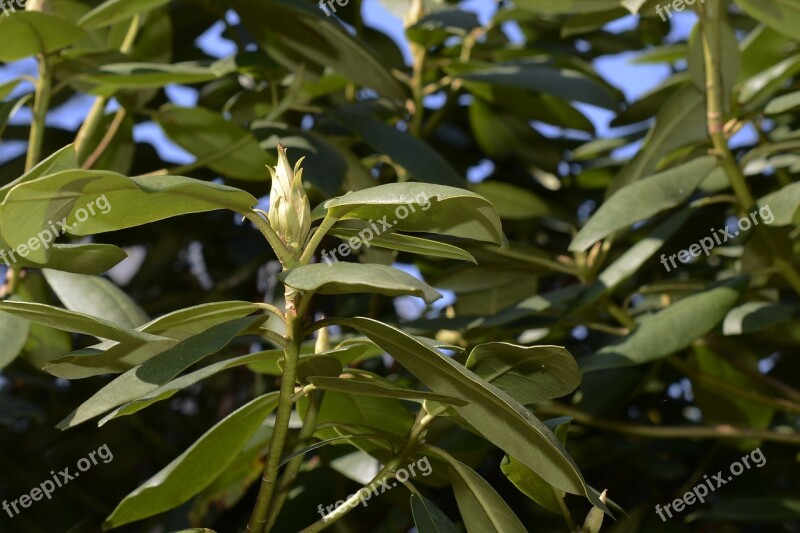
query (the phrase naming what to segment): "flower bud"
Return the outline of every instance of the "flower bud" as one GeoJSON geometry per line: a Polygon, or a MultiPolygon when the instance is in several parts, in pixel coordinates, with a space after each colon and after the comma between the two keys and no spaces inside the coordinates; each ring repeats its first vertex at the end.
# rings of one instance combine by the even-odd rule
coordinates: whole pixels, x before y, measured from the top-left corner
{"type": "Polygon", "coordinates": [[[302,184],[302,170],[300,166],[304,158],[300,159],[292,170],[286,155],[286,148],[279,144],[278,149],[278,165],[274,168],[268,167],[272,177],[268,218],[272,227],[288,247],[296,252],[301,252],[310,231],[311,221],[311,213],[309,201],[302,184]]]}

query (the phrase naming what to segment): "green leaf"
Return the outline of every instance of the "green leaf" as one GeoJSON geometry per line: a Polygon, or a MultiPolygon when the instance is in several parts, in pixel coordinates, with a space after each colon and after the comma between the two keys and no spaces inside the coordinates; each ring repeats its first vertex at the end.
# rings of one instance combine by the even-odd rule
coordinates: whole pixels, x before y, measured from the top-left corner
{"type": "Polygon", "coordinates": [[[154,341],[133,343],[129,342],[115,344],[103,343],[86,348],[77,350],[53,360],[44,367],[45,371],[57,377],[64,379],[82,379],[110,373],[122,373],[141,364],[159,354],[175,346],[179,341],[169,338],[162,338],[154,341]]]}
{"type": "Polygon", "coordinates": [[[427,14],[418,21],[405,29],[408,40],[428,47],[441,44],[450,37],[455,36],[463,37],[480,26],[477,15],[457,8],[444,8],[427,14]]]}
{"type": "MultiPolygon", "coordinates": [[[[689,377],[692,387],[695,402],[702,412],[704,421],[710,424],[726,424],[736,427],[768,428],[773,418],[775,409],[728,393],[721,392],[715,388],[707,386],[703,381],[689,377]]],[[[691,360],[702,374],[709,376],[744,390],[759,392],[768,396],[772,391],[757,383],[717,354],[708,346],[693,346],[691,360]]],[[[758,372],[757,359],[753,358],[750,362],[753,371],[758,372]]],[[[734,356],[739,357],[746,354],[738,353],[734,356]]],[[[742,359],[743,364],[747,364],[747,359],[742,359]]],[[[756,443],[756,439],[750,441],[756,443]]]]}
{"type": "Polygon", "coordinates": [[[107,279],[97,276],[90,276],[44,269],[43,273],[50,286],[67,309],[81,313],[103,318],[126,328],[137,328],[150,320],[146,313],[140,308],[138,304],[113,283],[107,279]]]}
{"type": "MultiPolygon", "coordinates": [[[[65,216],[70,234],[80,236],[117,230],[149,223],[178,215],[224,209],[245,213],[258,202],[251,194],[231,187],[178,176],[146,176],[129,178],[112,172],[102,171],[68,170],[19,184],[9,191],[0,208],[0,230],[4,239],[14,248],[36,236],[40,242],[45,241],[44,231],[52,235],[53,227],[65,216]],[[91,217],[90,208],[94,210],[95,215],[91,217]]],[[[49,249],[38,247],[25,257],[30,261],[42,264],[49,258],[49,249]]],[[[55,230],[62,231],[59,225],[55,230]]]]}
{"type": "Polygon", "coordinates": [[[677,148],[708,139],[705,101],[704,96],[692,86],[686,86],[674,92],[664,102],[660,93],[654,93],[652,100],[658,110],[654,123],[643,142],[642,150],[616,175],[605,196],[610,196],[624,187],[656,172],[658,165],[662,158],[677,148]]]}
{"type": "Polygon", "coordinates": [[[549,215],[550,210],[546,202],[530,191],[507,183],[491,180],[487,180],[473,186],[474,192],[486,198],[496,209],[501,218],[512,220],[523,220],[549,215]]]}
{"type": "Polygon", "coordinates": [[[235,319],[247,316],[263,309],[261,304],[244,301],[224,301],[202,304],[175,311],[155,319],[139,328],[143,331],[179,340],[183,340],[189,337],[200,333],[213,326],[235,319]]]}
{"type": "Polygon", "coordinates": [[[171,0],[107,0],[82,17],[79,21],[79,25],[87,29],[95,29],[105,27],[130,18],[137,14],[153,10],[169,3],[171,0]]]}
{"type": "Polygon", "coordinates": [[[628,279],[663,246],[664,242],[680,229],[692,213],[692,209],[685,208],[680,210],[673,214],[655,228],[644,238],[638,241],[598,275],[596,281],[590,285],[570,309],[570,314],[576,313],[577,311],[595,303],[605,294],[609,293],[615,289],[623,282],[628,279]]]}
{"type": "Polygon", "coordinates": [[[643,318],[637,328],[630,334],[616,343],[604,347],[598,351],[582,369],[584,373],[610,368],[616,368],[644,364],[678,352],[688,347],[697,339],[705,335],[721,322],[728,312],[736,303],[747,286],[748,278],[743,275],[710,286],[702,291],[682,299],[656,314],[643,318]]]}
{"type": "Polygon", "coordinates": [[[491,342],[476,346],[470,354],[466,362],[466,367],[485,380],[503,391],[520,403],[525,405],[561,397],[574,391],[580,383],[581,379],[580,371],[574,358],[565,348],[557,346],[536,346],[526,347],[500,342],[491,342]]]}
{"type": "Polygon", "coordinates": [[[791,321],[793,313],[791,306],[764,302],[747,302],[730,310],[723,320],[723,334],[727,336],[747,334],[791,321]]]}
{"type": "Polygon", "coordinates": [[[416,528],[419,533],[458,533],[458,529],[442,511],[432,502],[423,496],[412,493],[410,502],[412,514],[416,528]]]}
{"type": "Polygon", "coordinates": [[[753,497],[743,497],[724,499],[716,502],[705,516],[712,520],[744,522],[754,522],[760,525],[756,527],[764,527],[767,522],[795,522],[800,514],[800,499],[787,497],[765,496],[755,496],[753,497]]]}
{"type": "Polygon", "coordinates": [[[101,389],[58,424],[56,428],[63,429],[73,427],[120,405],[137,399],[155,390],[175,377],[181,372],[204,358],[217,352],[229,344],[231,340],[249,327],[264,319],[261,315],[232,320],[210,328],[203,332],[187,339],[149,359],[141,365],[123,373],[101,389]]]}
{"type": "Polygon", "coordinates": [[[348,369],[348,374],[345,378],[318,376],[310,376],[307,381],[322,390],[335,391],[348,394],[372,396],[411,400],[431,400],[456,405],[465,405],[469,402],[460,398],[423,391],[413,390],[398,386],[390,381],[379,379],[375,376],[364,373],[354,373],[348,369]]]}
{"type": "Polygon", "coordinates": [[[321,207],[328,210],[332,215],[342,219],[357,219],[369,221],[373,228],[378,227],[378,234],[385,230],[386,222],[396,231],[421,232],[441,234],[501,244],[505,242],[500,219],[491,203],[477,194],[462,189],[440,185],[416,183],[392,183],[354,192],[327,201],[321,207]],[[402,219],[399,210],[402,207],[406,216],[402,219]]]}
{"type": "MultiPolygon", "coordinates": [[[[521,492],[546,509],[554,513],[561,514],[564,506],[563,501],[565,496],[564,492],[554,488],[529,468],[514,458],[506,455],[501,462],[500,467],[503,473],[521,492]]],[[[566,443],[567,432],[571,418],[563,417],[544,422],[551,428],[562,444],[566,443]]]]}
{"type": "Polygon", "coordinates": [[[188,108],[171,105],[162,106],[155,118],[168,137],[202,161],[208,161],[207,167],[224,176],[241,180],[266,182],[268,178],[266,166],[275,164],[275,159],[262,149],[252,133],[224,118],[219,114],[201,107],[188,108]]]}
{"type": "Polygon", "coordinates": [[[34,263],[21,258],[17,263],[20,267],[39,268],[45,266],[51,270],[92,275],[98,275],[106,272],[128,257],[125,251],[115,246],[107,244],[53,244],[50,249],[50,257],[44,265],[34,263]]]}
{"type": "Polygon", "coordinates": [[[393,76],[382,60],[363,42],[332,23],[316,5],[306,5],[283,0],[235,0],[232,5],[239,15],[242,22],[262,48],[280,57],[283,63],[293,65],[305,63],[320,67],[328,67],[360,85],[373,88],[384,96],[398,100],[405,100],[406,94],[402,86],[393,76]],[[267,11],[270,17],[262,16],[267,11]]]}
{"type": "Polygon", "coordinates": [[[48,54],[67,47],[81,40],[85,34],[84,30],[77,26],[67,18],[59,14],[28,11],[21,11],[9,16],[0,16],[0,61],[5,62],[15,61],[38,54],[48,54]]]}
{"type": "Polygon", "coordinates": [[[0,370],[4,368],[14,361],[20,353],[27,342],[30,328],[30,322],[22,318],[4,312],[0,312],[0,339],[3,339],[0,343],[0,370]]]}
{"type": "Polygon", "coordinates": [[[391,157],[393,161],[405,168],[413,177],[422,182],[442,185],[461,186],[465,181],[461,175],[454,169],[446,159],[439,154],[425,142],[395,128],[364,115],[344,109],[331,113],[332,117],[342,125],[362,138],[364,142],[377,151],[391,157]]]}
{"type": "MultiPolygon", "coordinates": [[[[726,17],[722,17],[718,24],[718,41],[720,64],[717,69],[722,98],[723,111],[727,113],[731,109],[734,87],[742,70],[742,60],[737,36],[726,17]]],[[[700,25],[695,25],[689,40],[689,49],[688,58],[690,75],[696,90],[701,93],[705,92],[706,88],[705,56],[703,46],[703,40],[700,25]]]]}
{"type": "Polygon", "coordinates": [[[220,361],[179,377],[159,387],[144,395],[113,410],[98,422],[99,427],[111,420],[136,413],[155,403],[168,399],[180,391],[189,387],[218,373],[233,368],[259,362],[265,359],[276,360],[284,355],[282,350],[268,350],[254,353],[227,360],[220,361]]]}
{"type": "Polygon", "coordinates": [[[459,397],[472,402],[468,405],[453,407],[462,417],[493,443],[531,468],[549,483],[567,492],[587,496],[596,506],[604,507],[586,484],[578,468],[549,429],[518,402],[499,389],[485,381],[471,371],[405,333],[397,329],[368,318],[359,317],[351,319],[335,319],[338,324],[355,328],[375,342],[436,393],[459,397]]]}
{"type": "Polygon", "coordinates": [[[428,305],[442,297],[436,290],[414,277],[398,269],[383,265],[336,262],[331,264],[321,263],[302,266],[280,274],[279,278],[288,286],[299,290],[327,294],[376,293],[390,296],[413,295],[423,298],[428,305]]]}
{"type": "Polygon", "coordinates": [[[209,328],[234,319],[245,317],[262,309],[258,303],[234,301],[204,304],[176,311],[158,318],[137,329],[143,332],[168,337],[160,341],[141,344],[124,343],[111,346],[96,346],[74,352],[51,362],[45,370],[53,375],[66,379],[80,379],[108,373],[121,373],[141,364],[185,339],[203,332],[209,328]]]}
{"type": "MultiPolygon", "coordinates": [[[[327,391],[318,416],[318,424],[336,424],[357,426],[361,430],[368,428],[374,431],[363,431],[384,433],[402,438],[406,438],[413,424],[413,414],[394,398],[371,396],[359,396],[331,391],[327,391]]],[[[331,428],[317,429],[314,436],[323,440],[343,435],[337,429],[331,428]]],[[[350,443],[368,453],[376,448],[374,444],[370,444],[361,439],[352,439],[350,443]]],[[[304,412],[308,399],[304,397],[299,403],[300,412],[304,412]]]]}
{"type": "Polygon", "coordinates": [[[43,304],[24,302],[5,301],[0,303],[0,310],[28,320],[60,330],[91,335],[99,338],[140,344],[144,342],[163,340],[163,338],[116,325],[104,319],[43,304]]]}
{"type": "Polygon", "coordinates": [[[62,171],[79,169],[80,166],[77,161],[77,155],[73,144],[70,144],[56,152],[38,164],[27,173],[8,184],[0,188],[0,201],[4,201],[8,193],[13,187],[21,183],[32,181],[39,178],[62,171]]]}
{"type": "Polygon", "coordinates": [[[777,91],[781,89],[788,80],[800,72],[800,54],[796,54],[769,67],[743,82],[739,89],[738,102],[748,108],[755,108],[769,101],[777,91]]]}
{"type": "Polygon", "coordinates": [[[0,102],[0,137],[1,139],[7,126],[8,122],[20,108],[28,97],[21,97],[21,98],[0,102]]]}
{"type": "Polygon", "coordinates": [[[93,71],[81,75],[80,79],[84,82],[99,85],[93,92],[109,96],[122,89],[137,89],[158,88],[171,84],[194,84],[213,80],[219,78],[219,73],[211,68],[197,63],[186,62],[174,64],[144,63],[115,63],[102,66],[93,71]]]}
{"type": "Polygon", "coordinates": [[[569,247],[570,251],[584,251],[596,242],[618,230],[626,228],[637,222],[653,216],[663,211],[680,205],[687,200],[704,179],[716,166],[716,158],[704,156],[669,170],[654,175],[644,180],[633,183],[619,190],[605,201],[574,238],[569,247]]]}
{"type": "Polygon", "coordinates": [[[505,501],[500,497],[492,486],[473,470],[463,463],[448,456],[442,456],[450,465],[450,479],[459,509],[468,533],[484,533],[493,531],[507,533],[528,533],[526,529],[505,501]]]}
{"type": "MultiPolygon", "coordinates": [[[[41,369],[51,360],[72,350],[72,334],[39,324],[26,321],[30,328],[30,332],[22,354],[24,358],[37,369],[41,369]]],[[[25,302],[48,302],[52,300],[49,289],[46,282],[42,276],[30,273],[20,280],[14,296],[25,302]]]]}
{"type": "Polygon", "coordinates": [[[769,224],[772,226],[785,226],[793,224],[794,219],[800,205],[800,182],[796,182],[785,186],[779,190],[763,197],[758,200],[758,204],[761,210],[766,210],[773,214],[774,220],[769,224]]]}
{"type": "Polygon", "coordinates": [[[228,466],[256,432],[266,417],[278,406],[278,393],[274,392],[255,399],[235,411],[211,428],[181,455],[125,498],[114,510],[103,525],[105,529],[117,527],[158,514],[181,505],[213,482],[228,466]]]}
{"type": "MultiPolygon", "coordinates": [[[[360,243],[368,248],[372,246],[405,252],[435,257],[467,261],[477,264],[475,258],[468,252],[456,246],[429,239],[396,233],[388,233],[380,234],[371,238],[362,238],[361,234],[366,237],[367,224],[359,224],[355,227],[344,227],[337,224],[328,234],[349,242],[350,247],[355,249],[360,243]]],[[[374,235],[374,231],[370,230],[368,232],[374,235]]],[[[349,223],[354,224],[355,220],[349,223]]]]}
{"type": "Polygon", "coordinates": [[[759,21],[794,39],[800,39],[800,5],[792,0],[736,0],[736,3],[749,15],[759,21]]]}
{"type": "Polygon", "coordinates": [[[549,94],[568,101],[580,102],[615,111],[619,103],[616,96],[611,93],[595,79],[579,71],[560,68],[538,58],[500,64],[484,63],[474,61],[470,63],[455,63],[445,69],[450,75],[469,82],[480,82],[524,89],[540,93],[549,94]]]}
{"type": "Polygon", "coordinates": [[[7,96],[13,92],[16,88],[23,80],[19,78],[17,78],[10,81],[4,83],[0,83],[0,101],[4,100],[7,96]]]}
{"type": "Polygon", "coordinates": [[[514,3],[519,8],[539,14],[548,15],[557,15],[583,13],[594,13],[613,9],[619,7],[621,4],[620,0],[518,0],[514,3]]]}
{"type": "Polygon", "coordinates": [[[771,115],[778,115],[800,108],[800,91],[797,91],[772,99],[766,107],[765,113],[771,115]]]}

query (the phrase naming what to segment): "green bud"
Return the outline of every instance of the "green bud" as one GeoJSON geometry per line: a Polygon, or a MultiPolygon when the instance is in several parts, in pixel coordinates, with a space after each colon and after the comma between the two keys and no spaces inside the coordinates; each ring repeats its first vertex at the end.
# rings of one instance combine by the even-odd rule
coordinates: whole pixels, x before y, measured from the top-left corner
{"type": "Polygon", "coordinates": [[[310,231],[311,221],[311,213],[309,201],[302,184],[302,169],[300,168],[303,158],[299,160],[292,170],[286,155],[286,147],[278,145],[278,165],[274,168],[268,167],[272,178],[268,218],[272,227],[287,246],[296,252],[301,252],[310,231]]]}

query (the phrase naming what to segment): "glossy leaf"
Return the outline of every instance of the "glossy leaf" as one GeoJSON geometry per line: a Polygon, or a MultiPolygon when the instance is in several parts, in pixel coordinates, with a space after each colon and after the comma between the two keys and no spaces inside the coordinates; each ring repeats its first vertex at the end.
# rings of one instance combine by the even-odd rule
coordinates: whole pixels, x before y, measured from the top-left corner
{"type": "Polygon", "coordinates": [[[497,214],[490,202],[478,195],[462,189],[439,185],[415,183],[399,183],[378,186],[344,195],[325,202],[323,207],[332,214],[343,219],[357,219],[368,221],[381,232],[385,230],[384,223],[388,223],[395,231],[426,232],[491,242],[499,244],[504,242],[501,223],[497,214]],[[398,211],[402,206],[405,211],[398,211]]]}
{"type": "MultiPolygon", "coordinates": [[[[246,192],[227,186],[176,176],[146,176],[129,178],[115,173],[103,171],[76,171],[61,172],[17,185],[9,191],[0,208],[0,226],[3,237],[13,248],[46,231],[61,230],[56,226],[65,216],[70,234],[81,236],[127,228],[179,215],[221,209],[229,209],[244,213],[258,201],[246,192]],[[93,206],[95,216],[90,215],[89,205],[93,206]]],[[[26,255],[29,261],[44,263],[50,257],[47,249],[39,247],[26,255]]]]}
{"type": "Polygon", "coordinates": [[[398,269],[383,265],[336,262],[329,264],[325,263],[313,264],[295,268],[281,275],[281,280],[288,286],[303,291],[325,294],[373,293],[391,296],[412,295],[421,297],[429,304],[442,297],[437,291],[423,282],[398,269]]]}
{"type": "Polygon", "coordinates": [[[275,409],[278,403],[278,393],[274,392],[255,399],[233,412],[209,430],[180,456],[126,497],[114,510],[103,525],[107,528],[118,527],[169,510],[187,501],[202,490],[221,474],[255,433],[269,413],[275,409]]]}

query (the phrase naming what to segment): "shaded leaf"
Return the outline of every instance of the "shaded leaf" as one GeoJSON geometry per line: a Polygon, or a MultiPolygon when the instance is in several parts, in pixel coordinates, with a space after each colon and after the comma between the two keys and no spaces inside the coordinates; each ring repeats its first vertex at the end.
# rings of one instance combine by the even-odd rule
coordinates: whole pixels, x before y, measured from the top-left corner
{"type": "Polygon", "coordinates": [[[606,200],[578,233],[570,244],[569,249],[573,251],[584,251],[596,242],[618,230],[626,228],[637,222],[650,217],[660,212],[682,204],[689,197],[705,178],[716,166],[716,158],[704,156],[669,170],[654,175],[644,180],[633,183],[621,189],[606,200]]]}
{"type": "Polygon", "coordinates": [[[367,318],[358,317],[351,319],[336,318],[337,323],[357,329],[393,356],[405,367],[435,392],[460,397],[472,402],[465,406],[454,406],[455,410],[467,421],[496,445],[534,470],[548,482],[566,492],[587,496],[593,504],[604,508],[595,495],[590,491],[577,467],[549,429],[518,402],[499,389],[483,380],[471,371],[398,329],[367,318]]]}
{"type": "Polygon", "coordinates": [[[139,366],[127,371],[114,379],[77,408],[56,426],[60,429],[66,429],[77,425],[116,407],[141,397],[155,390],[172,379],[185,369],[224,348],[229,342],[243,331],[264,318],[257,316],[237,319],[212,327],[202,333],[184,340],[171,348],[158,354],[139,366]]]}
{"type": "Polygon", "coordinates": [[[721,322],[730,309],[736,304],[747,285],[748,277],[740,276],[710,286],[702,291],[684,298],[656,314],[643,318],[636,329],[620,341],[601,348],[582,369],[584,373],[604,369],[637,365],[647,363],[680,351],[688,347],[697,339],[705,335],[721,322]]]}
{"type": "Polygon", "coordinates": [[[457,533],[459,531],[446,515],[432,502],[423,496],[412,494],[410,504],[416,528],[419,533],[457,533]]]}
{"type": "Polygon", "coordinates": [[[105,319],[127,328],[136,328],[149,321],[149,317],[133,300],[111,281],[102,277],[62,272],[56,270],[44,269],[43,273],[50,286],[67,309],[105,319]]]}
{"type": "Polygon", "coordinates": [[[574,358],[565,348],[557,346],[536,346],[526,347],[500,342],[493,342],[477,345],[471,352],[466,362],[466,367],[488,382],[502,390],[522,404],[529,404],[561,397],[574,391],[580,383],[580,371],[574,358]]]}
{"type": "Polygon", "coordinates": [[[268,177],[266,166],[275,164],[275,159],[262,149],[252,133],[224,118],[218,113],[199,107],[190,108],[167,105],[161,108],[155,117],[157,122],[171,139],[202,161],[208,161],[207,167],[224,176],[247,181],[267,181],[268,177]]]}
{"type": "Polygon", "coordinates": [[[41,53],[47,54],[61,49],[80,41],[84,36],[85,32],[67,18],[59,14],[34,11],[21,11],[9,16],[0,16],[0,62],[11,62],[41,53]]]}

